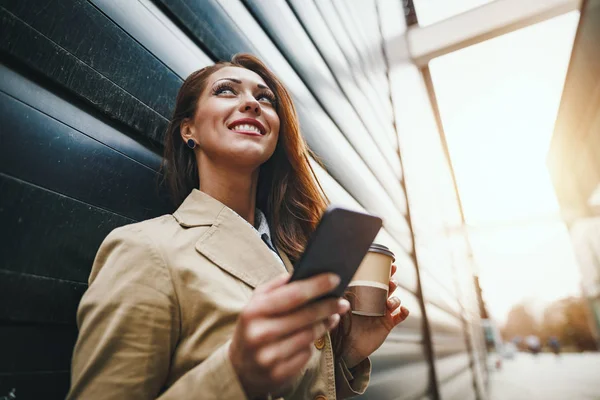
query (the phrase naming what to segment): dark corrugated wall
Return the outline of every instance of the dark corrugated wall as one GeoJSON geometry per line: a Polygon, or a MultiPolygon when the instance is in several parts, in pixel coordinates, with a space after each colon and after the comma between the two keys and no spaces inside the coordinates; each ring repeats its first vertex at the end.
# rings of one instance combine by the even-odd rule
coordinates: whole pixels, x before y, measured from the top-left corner
{"type": "MultiPolygon", "coordinates": [[[[484,355],[476,345],[469,354],[466,332],[478,336],[478,315],[469,263],[459,245],[441,263],[429,257],[441,249],[427,248],[429,242],[441,240],[430,220],[431,204],[421,201],[418,186],[411,196],[411,178],[407,177],[413,228],[421,233],[413,244],[398,137],[403,153],[428,152],[439,161],[429,143],[410,145],[420,130],[402,129],[402,111],[393,91],[410,93],[411,87],[395,88],[392,70],[386,65],[383,19],[404,23],[400,0],[246,0],[153,0],[70,0],[39,1],[0,0],[2,64],[0,68],[0,227],[2,258],[0,269],[0,397],[16,387],[17,399],[63,398],[68,388],[71,351],[76,337],[75,310],[84,290],[95,252],[103,238],[115,227],[173,211],[158,188],[162,137],[180,84],[190,72],[239,52],[252,52],[264,60],[280,77],[294,95],[304,136],[326,168],[315,167],[331,201],[384,216],[384,227],[379,240],[390,245],[398,257],[399,296],[411,311],[410,319],[395,330],[374,357],[373,381],[364,399],[400,399],[435,398],[437,390],[445,398],[475,398],[474,375],[483,374],[484,355]],[[417,249],[426,310],[431,329],[433,365],[429,360],[412,245],[417,249]]],[[[416,183],[429,190],[439,184],[437,178],[421,174],[419,162],[404,160],[416,183]]],[[[456,239],[446,234],[442,247],[456,239]]]]}

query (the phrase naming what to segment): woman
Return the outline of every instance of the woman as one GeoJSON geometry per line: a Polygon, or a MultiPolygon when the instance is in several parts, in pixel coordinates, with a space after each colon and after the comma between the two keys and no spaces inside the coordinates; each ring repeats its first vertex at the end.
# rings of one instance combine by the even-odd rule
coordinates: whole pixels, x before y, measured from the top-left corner
{"type": "Polygon", "coordinates": [[[388,301],[389,314],[381,318],[353,318],[351,330],[334,355],[330,332],[350,306],[345,299],[314,300],[336,287],[340,279],[328,273],[303,281],[287,284],[293,261],[297,260],[327,204],[314,176],[290,96],[278,79],[254,56],[243,54],[195,72],[186,79],[178,94],[174,116],[168,128],[165,145],[166,177],[179,208],[174,214],[115,229],[99,248],[89,280],[90,285],[80,304],[77,319],[80,331],[73,358],[71,399],[250,399],[283,396],[290,399],[336,399],[363,393],[369,381],[370,363],[368,356],[382,344],[391,329],[407,317],[408,311],[394,297],[388,301]]]}

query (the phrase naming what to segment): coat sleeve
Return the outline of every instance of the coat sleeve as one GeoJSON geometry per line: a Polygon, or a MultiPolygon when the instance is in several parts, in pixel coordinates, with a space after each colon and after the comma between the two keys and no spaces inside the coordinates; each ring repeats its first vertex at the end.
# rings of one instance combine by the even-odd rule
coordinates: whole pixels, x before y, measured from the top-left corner
{"type": "Polygon", "coordinates": [[[94,400],[113,399],[147,400],[154,399],[245,399],[246,397],[228,357],[229,342],[216,349],[214,353],[167,388],[165,386],[170,368],[170,361],[178,341],[181,325],[178,302],[168,269],[157,248],[149,237],[134,225],[115,230],[105,240],[98,251],[89,280],[90,285],[79,305],[77,316],[79,334],[72,359],[71,388],[67,399],[90,399],[94,400]]]}
{"type": "Polygon", "coordinates": [[[369,358],[367,358],[353,368],[353,373],[349,370],[342,358],[337,361],[335,368],[336,375],[335,379],[336,383],[336,395],[337,399],[344,399],[356,396],[364,393],[368,386],[370,380],[371,368],[371,362],[369,358]]]}

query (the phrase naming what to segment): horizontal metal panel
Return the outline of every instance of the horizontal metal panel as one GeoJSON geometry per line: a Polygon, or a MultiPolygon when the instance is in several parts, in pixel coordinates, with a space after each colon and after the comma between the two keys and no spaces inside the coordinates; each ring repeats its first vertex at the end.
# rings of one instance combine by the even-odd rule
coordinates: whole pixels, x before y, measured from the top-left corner
{"type": "Polygon", "coordinates": [[[451,380],[458,375],[462,374],[465,370],[469,369],[469,355],[465,351],[464,353],[456,354],[450,356],[438,358],[435,359],[437,377],[440,385],[444,386],[444,383],[451,380]]]}
{"type": "Polygon", "coordinates": [[[389,86],[385,72],[385,64],[381,58],[377,59],[376,54],[381,52],[382,48],[381,40],[378,38],[371,42],[367,40],[366,31],[370,29],[378,29],[377,19],[370,18],[372,10],[374,12],[374,5],[372,0],[361,0],[361,2],[341,0],[333,0],[334,5],[347,31],[349,36],[357,50],[368,78],[376,89],[379,96],[382,102],[387,108],[391,108],[389,93],[389,86]]]}
{"type": "Polygon", "coordinates": [[[427,270],[421,270],[421,285],[424,297],[426,298],[426,301],[437,306],[437,307],[458,318],[461,314],[462,311],[457,298],[455,297],[443,286],[435,279],[431,275],[427,270]]]}
{"type": "Polygon", "coordinates": [[[432,332],[454,334],[454,333],[463,332],[463,327],[462,322],[459,316],[449,313],[445,310],[440,308],[434,304],[430,303],[428,298],[426,296],[426,305],[427,315],[432,332]]]}
{"type": "Polygon", "coordinates": [[[415,363],[423,362],[426,358],[425,349],[423,343],[419,342],[414,342],[390,340],[386,340],[379,349],[372,354],[371,359],[373,363],[373,367],[374,371],[381,372],[388,369],[404,366],[415,363]]]}
{"type": "Polygon", "coordinates": [[[64,399],[69,389],[70,381],[70,371],[59,371],[57,372],[49,371],[43,372],[5,374],[0,374],[0,393],[8,395],[12,390],[18,388],[15,392],[16,399],[21,400],[34,400],[38,399],[53,400],[64,399]]]}
{"type": "Polygon", "coordinates": [[[83,12],[81,23],[86,26],[80,35],[76,33],[81,26],[73,26],[62,19],[71,17],[69,13],[61,14],[61,5],[47,6],[54,14],[40,13],[40,18],[29,12],[23,11],[28,8],[33,9],[28,2],[10,2],[11,11],[18,12],[18,17],[0,6],[1,29],[4,40],[0,42],[0,49],[8,55],[10,60],[15,60],[63,88],[69,93],[96,110],[130,127],[144,136],[159,143],[166,126],[170,108],[179,85],[180,79],[91,5],[74,1],[61,3],[66,8],[76,5],[84,8],[76,12],[83,12]],[[52,40],[36,29],[47,30],[52,40]],[[28,18],[35,28],[20,18],[28,18]],[[110,47],[110,56],[97,56],[105,54],[110,47]],[[125,84],[127,79],[133,81],[129,86],[125,84]],[[102,30],[101,34],[90,28],[102,30]]]}
{"type": "Polygon", "coordinates": [[[51,325],[33,325],[25,324],[7,325],[1,324],[0,329],[0,369],[0,375],[8,373],[52,371],[65,371],[70,369],[72,351],[77,337],[77,328],[73,326],[51,325]]]}
{"type": "Polygon", "coordinates": [[[0,321],[75,325],[76,312],[80,299],[87,288],[87,284],[12,272],[0,269],[0,321]]]}
{"type": "MultiPolygon", "coordinates": [[[[400,189],[398,181],[401,177],[400,161],[393,145],[388,141],[383,142],[374,140],[377,136],[385,131],[368,132],[356,111],[364,115],[371,110],[355,110],[347,100],[338,83],[299,21],[284,0],[245,0],[245,2],[307,86],[323,106],[328,114],[352,144],[355,149],[390,193],[394,197],[400,189]]],[[[384,82],[385,87],[389,86],[384,82]]]]}
{"type": "Polygon", "coordinates": [[[461,373],[439,386],[440,396],[442,400],[470,400],[475,399],[475,391],[473,385],[472,375],[470,369],[466,369],[461,373]]]}
{"type": "Polygon", "coordinates": [[[158,153],[161,149],[149,145],[145,146],[138,141],[121,132],[102,120],[97,118],[78,106],[73,104],[56,94],[3,65],[0,65],[0,90],[14,98],[36,109],[50,117],[76,130],[84,133],[95,140],[102,143],[120,153],[158,172],[161,164],[161,157],[158,153]]]}
{"type": "Polygon", "coordinates": [[[429,385],[429,366],[425,361],[401,365],[393,366],[381,371],[373,371],[369,385],[366,391],[363,395],[355,398],[362,400],[406,400],[418,398],[422,396],[427,392],[429,385]]]}
{"type": "MultiPolygon", "coordinates": [[[[330,0],[314,0],[321,14],[326,21],[328,26],[345,56],[353,69],[357,82],[365,94],[376,104],[380,107],[380,118],[389,121],[393,121],[393,113],[391,105],[387,102],[382,101],[369,77],[369,73],[363,68],[361,57],[350,37],[352,33],[347,31],[347,27],[335,6],[330,0]]],[[[354,27],[350,27],[351,32],[354,27]]]]}
{"type": "Polygon", "coordinates": [[[433,343],[433,351],[436,357],[441,358],[446,357],[453,356],[457,354],[466,354],[468,351],[466,340],[464,335],[456,335],[452,336],[448,335],[433,334],[431,339],[433,343]]]}
{"type": "Polygon", "coordinates": [[[126,217],[138,220],[154,217],[165,213],[172,209],[166,200],[158,196],[158,177],[155,171],[133,160],[88,136],[5,94],[0,91],[0,116],[5,126],[0,136],[2,143],[0,150],[0,170],[6,174],[69,196],[126,217]]]}
{"type": "MultiPolygon", "coordinates": [[[[391,119],[381,118],[379,105],[369,100],[361,90],[358,85],[348,62],[327,25],[327,20],[323,18],[317,7],[312,1],[300,0],[287,0],[307,33],[332,72],[335,78],[363,121],[365,125],[379,146],[386,145],[397,150],[397,136],[391,119]]],[[[385,86],[377,89],[386,91],[389,100],[389,82],[385,81],[385,86]]],[[[382,60],[382,66],[385,66],[385,60],[382,60]]]]}
{"type": "Polygon", "coordinates": [[[117,85],[166,118],[170,117],[177,90],[181,80],[134,40],[88,2],[84,0],[46,0],[43,13],[29,1],[5,0],[3,5],[8,11],[81,61],[112,81],[117,85]]]}
{"type": "Polygon", "coordinates": [[[134,221],[73,199],[9,177],[0,172],[0,191],[2,195],[2,203],[0,211],[0,233],[3,248],[11,249],[2,253],[2,269],[22,273],[87,283],[90,270],[97,250],[104,238],[114,229],[134,221]]]}
{"type": "Polygon", "coordinates": [[[154,4],[149,0],[114,1],[110,0],[89,0],[112,20],[182,79],[184,79],[193,72],[206,66],[213,64],[212,60],[154,4]]]}
{"type": "Polygon", "coordinates": [[[456,271],[460,266],[455,264],[451,253],[449,249],[449,240],[448,236],[442,234],[429,236],[416,234],[416,253],[418,257],[420,270],[424,271],[435,280],[438,285],[443,287],[446,293],[455,299],[457,296],[457,282],[456,271]]]}
{"type": "Polygon", "coordinates": [[[386,76],[387,71],[387,60],[385,58],[381,25],[379,21],[379,10],[376,0],[357,0],[346,3],[348,11],[353,14],[357,27],[364,33],[363,37],[365,41],[365,48],[366,54],[370,56],[372,60],[372,64],[377,68],[379,72],[378,77],[387,83],[388,87],[385,91],[385,100],[389,102],[390,98],[389,83],[386,76]]]}
{"type": "MultiPolygon", "coordinates": [[[[351,16],[357,31],[360,35],[362,40],[362,51],[370,61],[370,68],[376,72],[375,78],[382,83],[387,81],[386,76],[386,63],[383,52],[383,43],[378,18],[376,4],[375,0],[357,0],[343,3],[347,11],[351,16]]],[[[389,102],[390,98],[389,87],[382,91],[382,100],[389,102]]]]}
{"type": "Polygon", "coordinates": [[[390,71],[399,65],[407,62],[410,58],[407,42],[404,38],[404,34],[406,31],[405,11],[401,2],[382,0],[376,0],[378,12],[379,21],[384,48],[390,71]]]}
{"type": "Polygon", "coordinates": [[[257,53],[251,39],[244,34],[244,30],[236,29],[230,19],[216,0],[208,0],[191,2],[183,0],[153,0],[157,5],[166,10],[176,23],[186,28],[195,42],[213,59],[227,61],[236,53],[243,52],[257,53]]]}

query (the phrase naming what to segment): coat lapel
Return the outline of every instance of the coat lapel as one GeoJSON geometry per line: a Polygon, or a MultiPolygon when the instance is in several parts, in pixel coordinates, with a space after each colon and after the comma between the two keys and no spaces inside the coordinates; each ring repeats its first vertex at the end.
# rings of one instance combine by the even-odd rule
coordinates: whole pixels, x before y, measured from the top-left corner
{"type": "Polygon", "coordinates": [[[261,239],[255,230],[235,212],[207,194],[194,190],[188,197],[174,215],[180,224],[185,227],[202,226],[210,226],[207,232],[201,236],[195,245],[196,250],[226,272],[241,280],[253,288],[285,272],[273,253],[261,239]]]}
{"type": "Polygon", "coordinates": [[[254,288],[284,272],[272,252],[265,244],[251,226],[226,206],[218,216],[214,224],[209,230],[196,244],[196,249],[214,263],[232,275],[240,279],[254,288]]]}

